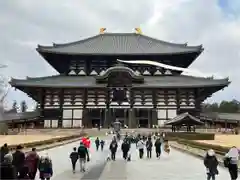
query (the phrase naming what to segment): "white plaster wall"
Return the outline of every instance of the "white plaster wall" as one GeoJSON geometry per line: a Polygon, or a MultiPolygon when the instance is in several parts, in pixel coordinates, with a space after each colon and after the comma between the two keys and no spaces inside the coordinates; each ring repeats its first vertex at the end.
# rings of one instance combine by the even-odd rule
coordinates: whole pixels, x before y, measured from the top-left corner
{"type": "Polygon", "coordinates": [[[50,128],[51,126],[51,120],[44,120],[44,128],[50,128]]]}
{"type": "Polygon", "coordinates": [[[72,110],[68,109],[64,109],[63,112],[63,119],[72,119],[72,110]]]}
{"type": "Polygon", "coordinates": [[[157,115],[158,119],[162,119],[163,120],[158,120],[158,124],[160,127],[164,126],[165,121],[166,123],[167,113],[166,115],[167,111],[166,109],[158,109],[157,111],[157,115]]]}
{"type": "Polygon", "coordinates": [[[58,126],[58,120],[52,120],[52,128],[57,128],[58,126]]]}
{"type": "Polygon", "coordinates": [[[82,125],[82,120],[73,120],[73,127],[81,127],[82,125]]]}
{"type": "Polygon", "coordinates": [[[74,110],[73,111],[73,119],[82,119],[82,115],[83,111],[82,109],[76,109],[74,110]]]}
{"type": "Polygon", "coordinates": [[[72,119],[72,110],[64,109],[63,112],[63,121],[62,125],[64,128],[68,128],[72,126],[72,120],[69,119],[72,119]]]}
{"type": "Polygon", "coordinates": [[[66,119],[62,121],[62,124],[63,128],[71,128],[72,126],[72,120],[66,120],[66,119]]]}
{"type": "Polygon", "coordinates": [[[177,116],[177,110],[175,109],[169,109],[167,110],[168,112],[168,119],[171,119],[177,116]]]}

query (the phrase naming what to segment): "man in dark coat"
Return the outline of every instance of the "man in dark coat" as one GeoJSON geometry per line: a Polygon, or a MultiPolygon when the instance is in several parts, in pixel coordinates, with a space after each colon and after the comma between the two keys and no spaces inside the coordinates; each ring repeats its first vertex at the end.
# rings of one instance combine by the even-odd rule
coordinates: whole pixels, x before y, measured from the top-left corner
{"type": "Polygon", "coordinates": [[[19,176],[22,168],[23,168],[25,161],[25,155],[22,151],[22,149],[23,149],[21,145],[18,145],[16,150],[17,151],[13,153],[13,159],[12,163],[13,165],[16,169],[17,176],[18,174],[19,176]]]}
{"type": "Polygon", "coordinates": [[[80,170],[81,172],[85,172],[85,168],[86,160],[88,161],[90,160],[89,157],[88,149],[86,148],[82,142],[81,141],[79,148],[78,147],[78,152],[80,164],[80,170]]]}
{"type": "Polygon", "coordinates": [[[12,164],[12,162],[13,158],[11,154],[6,154],[3,159],[3,161],[0,166],[0,179],[3,180],[13,180],[17,179],[16,173],[16,169],[15,168],[12,164]]]}
{"type": "Polygon", "coordinates": [[[101,150],[102,152],[105,144],[105,141],[103,140],[100,141],[101,150]]]}
{"type": "Polygon", "coordinates": [[[96,149],[98,151],[100,145],[100,141],[98,137],[97,137],[95,141],[96,149]]]}
{"type": "Polygon", "coordinates": [[[111,159],[115,161],[116,157],[116,154],[118,146],[116,139],[114,138],[110,144],[109,148],[111,152],[111,159]]]}
{"type": "Polygon", "coordinates": [[[130,149],[130,143],[126,140],[128,139],[125,139],[122,144],[121,148],[123,153],[123,157],[126,161],[128,157],[128,153],[130,149]]]}
{"type": "Polygon", "coordinates": [[[147,158],[151,158],[152,156],[152,148],[153,144],[151,138],[152,137],[149,137],[146,143],[147,157],[147,158]]]}
{"type": "Polygon", "coordinates": [[[4,156],[9,153],[9,149],[7,144],[5,143],[1,148],[0,152],[1,154],[1,160],[0,158],[1,162],[4,160],[4,156]]]}
{"type": "Polygon", "coordinates": [[[155,144],[156,157],[159,158],[160,158],[161,152],[161,146],[162,144],[160,139],[159,136],[156,140],[154,146],[155,144]]]}

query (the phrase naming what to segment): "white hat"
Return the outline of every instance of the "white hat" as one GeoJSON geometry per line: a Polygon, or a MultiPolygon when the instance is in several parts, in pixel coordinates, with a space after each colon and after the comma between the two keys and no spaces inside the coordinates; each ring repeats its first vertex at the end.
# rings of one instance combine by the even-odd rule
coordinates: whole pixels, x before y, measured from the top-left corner
{"type": "Polygon", "coordinates": [[[210,156],[214,156],[215,154],[214,150],[213,149],[209,149],[211,150],[208,150],[207,154],[210,156]]]}

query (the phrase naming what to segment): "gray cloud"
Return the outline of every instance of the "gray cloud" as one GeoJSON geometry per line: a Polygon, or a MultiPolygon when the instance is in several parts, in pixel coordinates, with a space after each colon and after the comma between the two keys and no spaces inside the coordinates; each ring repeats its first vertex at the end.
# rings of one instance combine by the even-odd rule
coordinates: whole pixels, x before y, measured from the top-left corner
{"type": "MultiPolygon", "coordinates": [[[[240,34],[240,23],[238,14],[231,15],[231,11],[224,11],[218,4],[217,0],[208,1],[206,0],[199,1],[191,0],[147,0],[135,0],[131,1],[123,0],[113,0],[98,1],[92,0],[84,1],[72,0],[68,1],[62,0],[53,0],[49,1],[45,0],[38,1],[26,0],[17,1],[13,0],[7,1],[0,1],[0,26],[1,30],[0,37],[0,63],[7,64],[8,68],[1,73],[8,77],[23,78],[27,76],[42,76],[56,74],[56,71],[41,58],[35,50],[37,44],[51,44],[52,42],[61,43],[79,40],[85,37],[94,35],[98,33],[99,28],[106,27],[108,32],[132,32],[134,28],[140,26],[145,34],[151,36],[164,40],[180,43],[187,42],[190,44],[203,44],[205,48],[205,52],[196,60],[192,67],[208,73],[215,72],[224,76],[229,76],[233,83],[225,90],[215,94],[213,100],[240,98],[238,91],[239,87],[238,72],[240,66],[239,55],[240,44],[239,40],[240,34]]],[[[20,100],[25,98],[24,93],[11,91],[9,98],[10,101],[14,99],[20,100]]],[[[237,0],[233,0],[229,6],[237,8],[239,5],[237,0]]]]}

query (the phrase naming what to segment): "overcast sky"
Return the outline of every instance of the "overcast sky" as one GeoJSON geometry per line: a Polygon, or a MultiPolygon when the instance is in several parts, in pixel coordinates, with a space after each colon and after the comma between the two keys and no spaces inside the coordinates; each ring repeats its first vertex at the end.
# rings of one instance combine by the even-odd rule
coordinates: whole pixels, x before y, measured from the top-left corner
{"type": "MultiPolygon", "coordinates": [[[[240,99],[240,95],[239,90],[240,86],[239,81],[240,62],[239,58],[240,54],[240,0],[100,0],[43,0],[39,1],[35,0],[1,0],[0,3],[0,64],[5,64],[9,66],[0,72],[6,77],[22,78],[40,76],[44,76],[56,74],[56,72],[36,51],[37,44],[48,45],[53,43],[61,43],[75,41],[90,36],[96,35],[101,27],[106,27],[108,32],[133,32],[134,27],[141,27],[144,34],[150,36],[163,40],[179,43],[183,43],[188,42],[189,45],[196,45],[203,44],[205,50],[197,60],[193,63],[191,67],[200,71],[208,73],[219,74],[224,77],[229,77],[232,82],[230,86],[215,94],[209,101],[231,100],[232,98],[240,99]]],[[[24,99],[29,103],[34,103],[25,94],[12,89],[7,98],[9,105],[14,100],[20,101],[24,99]]]]}

